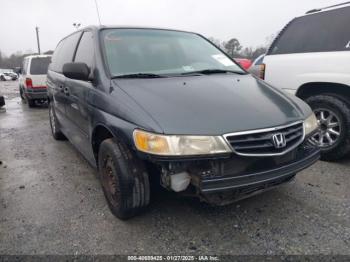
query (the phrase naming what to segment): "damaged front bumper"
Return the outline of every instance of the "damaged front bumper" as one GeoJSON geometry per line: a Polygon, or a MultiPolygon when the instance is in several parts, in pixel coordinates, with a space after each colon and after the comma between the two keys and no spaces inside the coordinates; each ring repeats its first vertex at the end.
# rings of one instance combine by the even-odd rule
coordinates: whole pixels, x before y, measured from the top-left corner
{"type": "Polygon", "coordinates": [[[185,172],[190,179],[190,183],[183,192],[187,195],[199,196],[204,201],[217,205],[224,205],[269,189],[292,180],[296,173],[308,167],[316,162],[320,156],[320,149],[305,141],[295,149],[281,156],[256,157],[240,156],[233,154],[216,158],[202,159],[154,159],[152,160],[159,168],[161,176],[161,182],[163,186],[171,190],[172,188],[172,178],[180,173],[182,177],[185,172]]]}
{"type": "Polygon", "coordinates": [[[261,186],[265,187],[276,184],[276,182],[282,182],[295,174],[300,171],[308,167],[317,161],[320,157],[318,149],[314,148],[315,149],[307,151],[303,150],[299,150],[296,155],[294,160],[281,166],[277,165],[270,169],[252,172],[244,172],[238,175],[220,177],[202,178],[199,185],[200,191],[203,193],[212,193],[222,191],[238,189],[247,187],[251,187],[253,188],[261,186]]]}

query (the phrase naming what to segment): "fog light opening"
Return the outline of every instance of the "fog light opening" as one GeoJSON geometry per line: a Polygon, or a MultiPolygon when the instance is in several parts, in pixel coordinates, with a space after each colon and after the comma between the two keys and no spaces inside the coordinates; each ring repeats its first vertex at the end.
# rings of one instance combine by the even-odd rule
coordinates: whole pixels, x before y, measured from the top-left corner
{"type": "Polygon", "coordinates": [[[187,172],[182,172],[170,176],[170,186],[173,191],[178,192],[184,191],[189,185],[191,180],[191,178],[187,172]]]}

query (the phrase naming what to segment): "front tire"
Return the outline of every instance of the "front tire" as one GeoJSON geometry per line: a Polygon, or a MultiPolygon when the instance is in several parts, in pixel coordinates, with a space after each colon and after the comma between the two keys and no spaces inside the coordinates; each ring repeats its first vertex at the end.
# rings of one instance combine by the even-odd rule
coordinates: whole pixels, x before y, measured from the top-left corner
{"type": "Polygon", "coordinates": [[[334,161],[343,158],[350,150],[350,106],[344,101],[338,97],[331,94],[326,94],[309,97],[305,100],[312,108],[317,118],[320,125],[320,131],[315,134],[310,140],[311,142],[321,147],[321,159],[327,161],[334,161]]]}
{"type": "Polygon", "coordinates": [[[56,116],[54,108],[50,102],[49,107],[49,115],[51,131],[53,136],[55,140],[66,140],[66,138],[62,132],[61,132],[59,127],[59,123],[56,116]]]}
{"type": "Polygon", "coordinates": [[[142,161],[136,158],[132,152],[123,144],[115,138],[103,140],[100,146],[98,157],[99,172],[103,191],[110,209],[114,215],[120,219],[125,220],[130,218],[138,214],[143,211],[150,201],[150,187],[148,174],[142,161]]]}

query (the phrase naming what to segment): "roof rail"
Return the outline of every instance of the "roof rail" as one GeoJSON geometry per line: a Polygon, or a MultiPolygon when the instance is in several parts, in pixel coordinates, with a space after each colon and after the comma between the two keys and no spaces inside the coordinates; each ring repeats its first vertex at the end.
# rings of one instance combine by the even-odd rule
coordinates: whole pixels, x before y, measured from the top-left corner
{"type": "Polygon", "coordinates": [[[350,4],[350,1],[346,2],[338,4],[325,7],[321,8],[313,9],[306,12],[306,14],[308,14],[318,12],[326,9],[330,9],[331,8],[340,6],[350,4]]]}

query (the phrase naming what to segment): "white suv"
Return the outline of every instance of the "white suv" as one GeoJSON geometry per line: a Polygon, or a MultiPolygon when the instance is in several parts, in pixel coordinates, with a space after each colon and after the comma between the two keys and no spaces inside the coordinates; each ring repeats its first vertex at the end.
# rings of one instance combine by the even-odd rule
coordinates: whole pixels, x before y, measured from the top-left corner
{"type": "Polygon", "coordinates": [[[31,55],[33,56],[28,56],[24,58],[22,67],[20,71],[19,84],[19,88],[20,94],[22,99],[26,99],[28,103],[29,107],[33,107],[36,100],[46,100],[47,98],[46,76],[49,64],[51,63],[51,55],[31,55]]]}
{"type": "Polygon", "coordinates": [[[350,4],[344,4],[333,6],[309,11],[304,15],[294,19],[285,26],[273,42],[264,58],[261,75],[267,82],[301,98],[311,106],[317,116],[320,127],[319,131],[310,140],[322,148],[322,160],[336,160],[346,155],[350,150],[350,4]]]}

